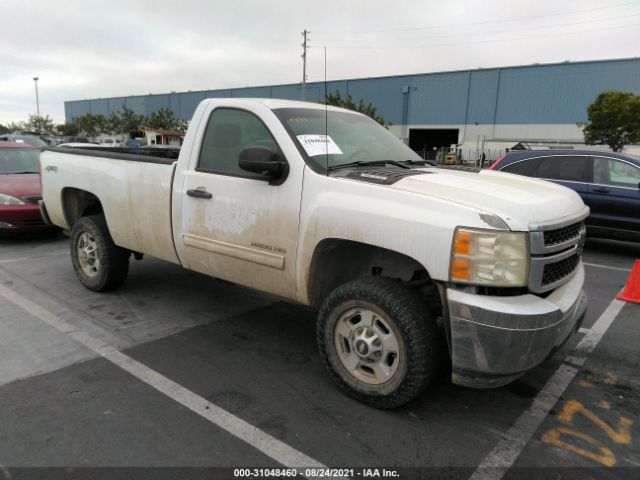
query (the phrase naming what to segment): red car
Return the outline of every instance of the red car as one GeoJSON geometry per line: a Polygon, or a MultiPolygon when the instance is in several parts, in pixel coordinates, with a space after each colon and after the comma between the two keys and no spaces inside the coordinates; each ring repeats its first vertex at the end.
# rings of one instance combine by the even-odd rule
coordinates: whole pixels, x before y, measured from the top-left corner
{"type": "Polygon", "coordinates": [[[39,169],[39,159],[40,149],[36,148],[24,143],[17,143],[0,141],[0,233],[11,231],[30,231],[51,228],[45,224],[39,210],[38,202],[41,198],[41,189],[39,169]]]}

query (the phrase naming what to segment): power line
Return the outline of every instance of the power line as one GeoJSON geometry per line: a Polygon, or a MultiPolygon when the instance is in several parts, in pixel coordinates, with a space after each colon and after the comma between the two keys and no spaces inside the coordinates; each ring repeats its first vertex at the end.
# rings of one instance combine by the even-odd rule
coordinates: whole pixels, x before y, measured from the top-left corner
{"type": "Polygon", "coordinates": [[[477,22],[442,25],[443,24],[403,29],[393,29],[373,31],[356,32],[342,31],[314,31],[314,33],[335,35],[350,34],[373,34],[393,32],[404,32],[440,28],[448,28],[462,26],[468,26],[519,21],[540,18],[544,18],[575,14],[614,8],[619,8],[640,3],[638,0],[635,1],[587,9],[568,11],[550,14],[510,18],[511,19],[492,20],[477,22]]]}
{"type": "MultiPolygon", "coordinates": [[[[553,25],[545,25],[537,27],[503,30],[493,32],[479,33],[473,33],[470,35],[499,35],[507,33],[530,31],[559,28],[569,26],[580,25],[598,22],[623,19],[640,16],[640,13],[636,14],[604,18],[585,21],[564,23],[553,25]]],[[[388,41],[421,40],[425,40],[439,38],[447,38],[460,36],[460,32],[455,34],[437,35],[432,35],[416,37],[389,38],[383,40],[388,41]]],[[[367,42],[372,40],[370,39],[324,39],[320,38],[316,40],[322,43],[329,42],[367,42]]]]}
{"type": "MultiPolygon", "coordinates": [[[[555,34],[551,34],[509,38],[480,40],[473,40],[462,42],[450,43],[411,45],[381,45],[377,46],[373,45],[363,46],[330,46],[329,49],[374,49],[421,48],[436,47],[453,46],[483,43],[490,43],[521,40],[542,38],[559,37],[567,35],[571,35],[626,28],[640,26],[637,22],[633,24],[624,25],[570,32],[566,32],[555,34]]],[[[308,46],[308,48],[323,48],[318,46],[308,46]]]]}

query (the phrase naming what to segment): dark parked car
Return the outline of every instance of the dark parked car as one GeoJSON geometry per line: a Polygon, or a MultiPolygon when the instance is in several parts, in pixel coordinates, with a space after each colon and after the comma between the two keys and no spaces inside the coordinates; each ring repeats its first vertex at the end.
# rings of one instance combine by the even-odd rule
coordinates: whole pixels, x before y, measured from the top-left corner
{"type": "Polygon", "coordinates": [[[586,221],[587,231],[590,236],[640,242],[640,158],[623,154],[592,151],[566,150],[547,150],[543,151],[523,150],[508,152],[492,165],[490,169],[549,180],[575,190],[592,211],[586,221]]]}
{"type": "Polygon", "coordinates": [[[38,230],[52,228],[45,225],[37,203],[41,198],[41,189],[39,169],[39,158],[40,150],[26,143],[0,142],[0,233],[14,231],[38,230]]]}

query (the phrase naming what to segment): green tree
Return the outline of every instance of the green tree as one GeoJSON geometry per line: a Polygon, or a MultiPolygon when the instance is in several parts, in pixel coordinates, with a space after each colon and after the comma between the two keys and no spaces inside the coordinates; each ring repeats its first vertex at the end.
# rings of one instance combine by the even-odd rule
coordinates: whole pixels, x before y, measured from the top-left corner
{"type": "Polygon", "coordinates": [[[29,119],[25,125],[27,129],[32,130],[44,135],[53,135],[55,132],[55,127],[52,119],[48,115],[44,116],[33,115],[29,115],[29,119]]]}
{"type": "Polygon", "coordinates": [[[92,114],[88,113],[79,117],[75,117],[72,121],[73,125],[77,128],[77,132],[89,137],[95,137],[106,130],[107,119],[102,114],[92,114]]]}
{"type": "Polygon", "coordinates": [[[640,142],[640,96],[626,92],[609,91],[599,94],[595,101],[587,109],[589,123],[578,122],[578,126],[585,126],[583,131],[586,145],[607,145],[615,152],[621,151],[626,144],[640,142]]]}
{"type": "Polygon", "coordinates": [[[25,122],[12,122],[14,121],[8,123],[6,127],[10,133],[11,132],[22,130],[27,130],[25,122]]]}
{"type": "Polygon", "coordinates": [[[10,133],[10,129],[2,124],[0,124],[0,134],[3,134],[10,133]]]}
{"type": "Polygon", "coordinates": [[[176,121],[175,130],[179,132],[184,134],[187,130],[189,125],[189,121],[182,119],[180,119],[176,121]]]}
{"type": "Polygon", "coordinates": [[[136,135],[135,134],[140,131],[141,128],[145,122],[145,115],[137,114],[130,108],[123,106],[121,111],[118,114],[120,121],[120,132],[129,134],[133,139],[136,135]]]}
{"type": "Polygon", "coordinates": [[[105,127],[105,132],[112,134],[116,134],[123,133],[122,126],[122,122],[118,114],[112,111],[110,115],[106,120],[105,127]]]}
{"type": "Polygon", "coordinates": [[[335,94],[327,93],[325,100],[325,104],[353,110],[365,114],[382,125],[387,127],[393,125],[390,123],[386,123],[382,116],[377,115],[377,108],[371,103],[365,104],[362,98],[356,106],[350,94],[346,99],[343,99],[339,91],[336,90],[335,94]]]}
{"type": "Polygon", "coordinates": [[[56,128],[58,134],[64,136],[74,136],[80,134],[79,129],[76,123],[72,121],[73,122],[65,122],[67,123],[57,125],[56,128]]]}
{"type": "Polygon", "coordinates": [[[176,126],[177,122],[171,109],[164,107],[150,114],[145,123],[147,127],[151,128],[169,130],[173,130],[176,126]]]}

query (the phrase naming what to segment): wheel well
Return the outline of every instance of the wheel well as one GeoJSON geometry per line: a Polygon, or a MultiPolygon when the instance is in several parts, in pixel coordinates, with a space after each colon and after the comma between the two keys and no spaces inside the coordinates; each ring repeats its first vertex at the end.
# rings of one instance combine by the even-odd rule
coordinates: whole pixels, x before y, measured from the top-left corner
{"type": "Polygon", "coordinates": [[[62,193],[62,201],[64,214],[68,224],[71,228],[82,216],[104,213],[100,200],[93,194],[84,190],[73,188],[65,188],[62,193]]]}
{"type": "Polygon", "coordinates": [[[323,299],[334,289],[340,285],[352,280],[363,277],[380,276],[399,280],[411,287],[420,287],[429,291],[423,295],[430,296],[433,292],[439,298],[437,290],[424,266],[414,259],[401,253],[368,244],[340,239],[325,239],[316,247],[311,262],[308,279],[308,294],[312,305],[319,306],[323,299]]]}

